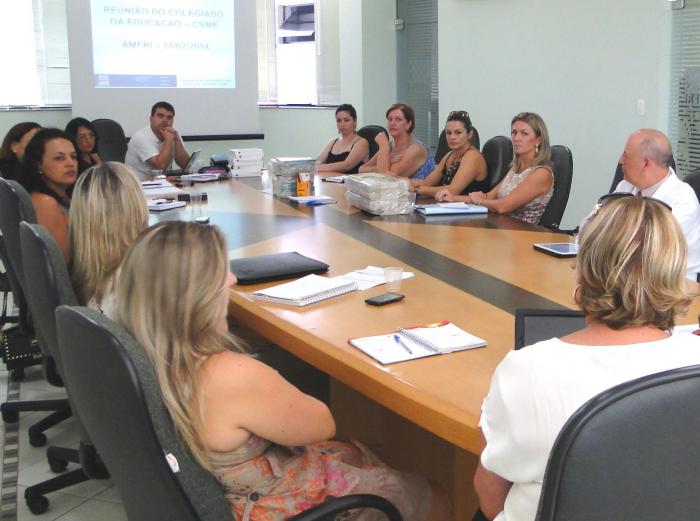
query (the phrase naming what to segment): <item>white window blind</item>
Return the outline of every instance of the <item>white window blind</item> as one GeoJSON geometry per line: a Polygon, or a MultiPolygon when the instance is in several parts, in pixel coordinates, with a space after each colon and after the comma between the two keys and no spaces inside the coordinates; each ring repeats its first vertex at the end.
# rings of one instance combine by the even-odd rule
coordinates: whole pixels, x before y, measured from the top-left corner
{"type": "Polygon", "coordinates": [[[680,176],[684,176],[694,170],[700,168],[700,0],[685,0],[685,8],[674,10],[672,14],[671,79],[669,137],[674,145],[676,166],[680,176]]]}
{"type": "Polygon", "coordinates": [[[340,79],[340,67],[338,29],[338,0],[276,0],[256,0],[257,14],[258,71],[259,101],[263,104],[296,104],[331,105],[339,103],[340,79]],[[299,29],[299,37],[290,36],[289,29],[299,29]],[[300,6],[299,13],[306,13],[301,17],[294,14],[296,6],[300,6]],[[300,24],[296,27],[294,21],[306,20],[306,24],[300,24]],[[313,18],[313,30],[307,22],[313,18]],[[288,23],[283,20],[285,16],[289,17],[288,23]],[[313,16],[308,12],[313,10],[313,16]]]}
{"type": "Polygon", "coordinates": [[[70,86],[65,7],[65,0],[23,0],[0,2],[0,44],[4,50],[5,74],[0,85],[0,107],[38,107],[70,104],[70,86]]]}

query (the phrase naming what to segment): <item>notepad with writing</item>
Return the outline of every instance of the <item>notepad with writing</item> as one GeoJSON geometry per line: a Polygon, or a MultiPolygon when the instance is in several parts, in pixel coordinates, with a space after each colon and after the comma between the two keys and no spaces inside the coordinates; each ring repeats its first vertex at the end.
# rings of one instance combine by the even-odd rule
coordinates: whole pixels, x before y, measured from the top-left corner
{"type": "Polygon", "coordinates": [[[262,300],[299,306],[303,306],[324,300],[350,292],[357,290],[357,284],[346,280],[323,277],[313,274],[297,279],[297,280],[258,291],[252,294],[254,298],[262,300]]]}
{"type": "Polygon", "coordinates": [[[442,354],[482,347],[486,345],[486,341],[468,333],[449,321],[443,321],[436,324],[406,328],[400,328],[395,332],[386,334],[367,337],[349,339],[349,343],[383,364],[388,364],[442,354]]]}

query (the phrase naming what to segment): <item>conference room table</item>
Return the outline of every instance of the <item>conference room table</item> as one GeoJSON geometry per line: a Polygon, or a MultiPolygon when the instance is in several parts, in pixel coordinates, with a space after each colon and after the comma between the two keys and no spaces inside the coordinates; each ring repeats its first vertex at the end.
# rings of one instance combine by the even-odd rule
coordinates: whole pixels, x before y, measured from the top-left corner
{"type": "MultiPolygon", "coordinates": [[[[389,464],[406,471],[419,472],[445,485],[454,502],[454,519],[470,519],[477,502],[471,481],[483,444],[478,427],[481,405],[496,367],[514,345],[514,313],[517,308],[574,309],[573,293],[575,285],[574,259],[552,257],[532,249],[533,242],[570,242],[572,237],[498,215],[447,216],[423,217],[417,214],[376,217],[347,204],[345,186],[316,178],[316,193],[336,196],[337,204],[311,207],[298,206],[261,191],[261,178],[198,184],[188,191],[207,191],[208,201],[202,210],[227,236],[230,258],[294,251],[329,264],[328,277],[341,275],[368,266],[399,266],[416,276],[402,282],[403,301],[380,307],[366,305],[364,299],[386,292],[382,285],[363,291],[353,292],[302,308],[256,300],[250,294],[278,282],[245,286],[235,285],[230,294],[229,313],[239,322],[331,376],[331,405],[341,438],[356,438],[366,443],[389,464]],[[348,343],[348,339],[390,332],[399,327],[436,323],[445,319],[488,342],[486,347],[383,366],[348,343]]],[[[188,219],[189,207],[160,214],[157,219],[188,219]]],[[[696,303],[682,322],[695,322],[700,307],[696,303]]]]}

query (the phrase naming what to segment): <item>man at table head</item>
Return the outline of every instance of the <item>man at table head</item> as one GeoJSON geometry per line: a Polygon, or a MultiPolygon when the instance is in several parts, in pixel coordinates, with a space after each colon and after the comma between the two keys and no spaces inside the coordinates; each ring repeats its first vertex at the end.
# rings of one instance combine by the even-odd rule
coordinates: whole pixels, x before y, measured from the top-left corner
{"type": "Polygon", "coordinates": [[[159,101],[152,106],[149,125],[135,132],[129,142],[125,162],[137,171],[143,181],[152,175],[152,170],[166,170],[170,167],[173,160],[182,168],[187,164],[189,157],[179,133],[173,126],[175,111],[172,105],[164,101],[159,101]]]}
{"type": "Polygon", "coordinates": [[[680,224],[687,242],[688,250],[688,258],[686,276],[695,281],[700,271],[700,205],[692,187],[679,179],[671,167],[672,151],[670,142],[666,135],[655,129],[640,129],[630,134],[620,159],[624,176],[623,180],[616,186],[615,192],[625,192],[661,200],[671,207],[674,216],[680,224]]]}

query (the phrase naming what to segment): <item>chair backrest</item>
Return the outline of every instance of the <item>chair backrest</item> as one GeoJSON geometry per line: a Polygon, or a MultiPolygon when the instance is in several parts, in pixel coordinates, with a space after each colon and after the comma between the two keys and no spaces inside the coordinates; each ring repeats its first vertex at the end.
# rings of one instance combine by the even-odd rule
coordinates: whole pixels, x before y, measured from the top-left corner
{"type": "Polygon", "coordinates": [[[143,350],[128,332],[97,311],[85,308],[60,306],[57,311],[58,335],[67,383],[72,390],[73,405],[119,490],[129,519],[196,521],[232,519],[231,510],[216,479],[195,462],[176,430],[162,402],[156,378],[143,350]],[[166,455],[173,455],[180,470],[174,474],[166,460],[166,455]]]}
{"type": "Polygon", "coordinates": [[[552,197],[540,220],[539,224],[543,226],[558,228],[560,224],[569,198],[572,181],[573,171],[573,160],[571,151],[568,147],[561,145],[555,145],[551,147],[551,157],[553,166],[554,180],[554,189],[552,197]]]}
{"type": "Polygon", "coordinates": [[[55,310],[60,305],[77,305],[68,270],[63,256],[54,239],[42,225],[23,222],[20,225],[20,238],[22,257],[24,261],[25,283],[25,294],[30,312],[34,320],[36,335],[43,349],[47,350],[55,362],[59,374],[64,374],[60,356],[55,317],[55,310]]]}
{"type": "Polygon", "coordinates": [[[695,192],[697,198],[700,202],[700,168],[687,174],[682,180],[687,183],[692,187],[695,192]]]}
{"type": "Polygon", "coordinates": [[[113,120],[104,118],[91,121],[98,135],[97,147],[97,151],[100,157],[104,161],[111,161],[124,162],[126,155],[128,144],[123,129],[120,124],[113,120]]]}
{"type": "Polygon", "coordinates": [[[376,135],[380,132],[384,132],[388,136],[388,132],[384,127],[377,125],[367,125],[357,130],[358,135],[359,135],[368,141],[369,145],[369,156],[370,158],[374,156],[378,150],[378,146],[375,140],[376,135]]]}
{"type": "Polygon", "coordinates": [[[0,258],[8,277],[13,294],[14,303],[19,310],[18,321],[23,331],[28,334],[33,334],[33,326],[29,317],[24,290],[24,279],[23,266],[19,238],[19,225],[20,221],[36,222],[36,214],[31,199],[25,189],[18,182],[0,178],[0,232],[2,232],[2,245],[0,249],[0,258]]]}
{"type": "Polygon", "coordinates": [[[20,248],[19,233],[19,222],[24,221],[32,223],[37,223],[36,214],[30,196],[22,186],[15,181],[0,178],[0,228],[6,248],[8,259],[10,264],[9,268],[13,270],[16,277],[22,287],[24,282],[23,266],[20,248]]]}
{"type": "Polygon", "coordinates": [[[484,145],[482,152],[487,166],[489,185],[492,188],[506,176],[513,158],[513,149],[511,140],[507,137],[503,136],[495,136],[487,141],[484,145]]]}
{"type": "MultiPolygon", "coordinates": [[[[435,163],[438,164],[442,160],[449,150],[449,148],[447,144],[445,130],[443,129],[440,134],[437,149],[434,158],[435,163]]],[[[479,136],[478,131],[476,127],[472,127],[473,132],[472,136],[470,140],[471,145],[478,150],[480,149],[480,140],[479,136]]]]}
{"type": "Polygon", "coordinates": [[[663,519],[700,519],[700,497],[698,493],[697,470],[700,459],[700,446],[697,442],[697,434],[700,430],[700,366],[695,365],[647,376],[614,387],[591,399],[574,413],[559,433],[549,457],[538,508],[537,521],[583,521],[624,520],[647,521],[663,519]]]}
{"type": "Polygon", "coordinates": [[[555,310],[531,309],[515,309],[515,350],[532,344],[555,337],[561,337],[585,327],[585,314],[581,311],[561,309],[555,310]]]}

